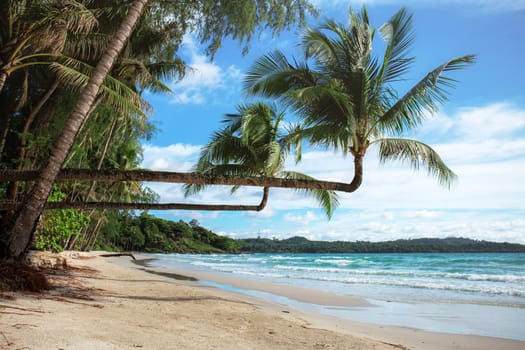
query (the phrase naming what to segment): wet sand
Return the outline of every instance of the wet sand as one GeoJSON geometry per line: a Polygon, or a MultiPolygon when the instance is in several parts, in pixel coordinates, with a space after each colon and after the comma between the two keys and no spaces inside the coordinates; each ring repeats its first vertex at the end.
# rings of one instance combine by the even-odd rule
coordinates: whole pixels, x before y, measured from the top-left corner
{"type": "Polygon", "coordinates": [[[16,294],[16,300],[0,300],[0,349],[261,349],[430,349],[525,349],[525,342],[485,337],[426,332],[405,328],[365,324],[293,309],[259,298],[207,286],[195,281],[161,275],[169,272],[242,288],[262,291],[290,297],[304,302],[342,307],[366,307],[365,300],[312,291],[304,288],[293,288],[283,285],[240,279],[217,274],[197,274],[193,271],[157,270],[163,274],[148,273],[144,267],[134,264],[129,257],[103,258],[94,253],[87,254],[67,253],[69,265],[83,267],[67,278],[67,286],[44,295],[16,294]]]}

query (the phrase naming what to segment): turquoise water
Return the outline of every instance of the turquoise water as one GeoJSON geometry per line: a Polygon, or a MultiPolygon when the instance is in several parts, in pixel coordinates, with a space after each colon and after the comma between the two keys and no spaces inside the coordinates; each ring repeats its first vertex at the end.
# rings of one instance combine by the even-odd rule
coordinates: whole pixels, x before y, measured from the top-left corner
{"type": "Polygon", "coordinates": [[[158,260],[155,265],[168,267],[172,266],[235,274],[241,276],[329,290],[337,293],[389,300],[452,300],[461,300],[473,302],[518,305],[525,306],[525,254],[266,254],[236,255],[154,255],[158,260]]]}
{"type": "Polygon", "coordinates": [[[295,285],[345,295],[363,297],[376,307],[368,308],[343,309],[314,306],[309,307],[292,300],[276,300],[294,307],[315,309],[314,311],[361,321],[456,333],[478,334],[525,340],[525,254],[280,254],[202,255],[158,254],[152,266],[199,270],[235,275],[241,277],[295,285]]]}

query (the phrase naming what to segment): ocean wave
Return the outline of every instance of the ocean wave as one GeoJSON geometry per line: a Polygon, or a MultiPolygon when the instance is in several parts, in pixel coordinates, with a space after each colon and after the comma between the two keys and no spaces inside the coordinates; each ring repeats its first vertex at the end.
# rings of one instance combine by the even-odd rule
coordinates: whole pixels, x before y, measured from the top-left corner
{"type": "Polygon", "coordinates": [[[287,280],[294,284],[308,283],[323,288],[331,288],[343,290],[353,284],[360,288],[367,288],[375,286],[390,286],[404,292],[405,288],[464,293],[470,297],[484,295],[492,300],[494,296],[525,298],[525,272],[522,268],[524,259],[518,256],[477,254],[467,255],[380,254],[374,255],[344,254],[301,254],[297,255],[279,254],[248,254],[244,255],[158,255],[155,264],[159,266],[184,266],[236,274],[254,278],[287,280]]]}
{"type": "Polygon", "coordinates": [[[525,284],[525,276],[515,275],[500,275],[478,274],[469,274],[453,273],[443,275],[447,278],[462,279],[472,281],[477,281],[500,282],[510,282],[517,283],[521,284],[521,283],[525,284]]]}
{"type": "Polygon", "coordinates": [[[348,278],[332,278],[328,276],[326,277],[319,277],[318,280],[326,282],[344,283],[351,284],[378,285],[407,288],[432,290],[453,291],[459,292],[478,293],[517,297],[525,298],[525,288],[516,289],[509,287],[497,287],[492,285],[472,284],[449,284],[440,282],[411,280],[405,279],[363,279],[347,277],[348,278]]]}
{"type": "Polygon", "coordinates": [[[356,260],[344,259],[316,259],[313,261],[317,264],[321,264],[341,266],[347,266],[352,265],[355,261],[356,260]]]}

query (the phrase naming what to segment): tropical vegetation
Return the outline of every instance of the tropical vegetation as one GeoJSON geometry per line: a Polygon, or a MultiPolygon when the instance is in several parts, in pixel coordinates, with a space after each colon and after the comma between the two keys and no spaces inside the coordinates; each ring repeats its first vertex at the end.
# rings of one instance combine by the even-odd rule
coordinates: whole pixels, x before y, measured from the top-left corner
{"type": "MultiPolygon", "coordinates": [[[[6,0],[0,6],[0,121],[2,133],[0,141],[1,169],[20,170],[38,169],[40,174],[34,183],[11,182],[0,186],[0,197],[16,204],[16,209],[1,212],[0,258],[19,258],[30,244],[39,218],[51,192],[58,173],[65,165],[90,169],[132,169],[140,165],[140,140],[151,135],[152,127],[147,120],[148,104],[142,97],[142,91],[162,92],[169,89],[162,83],[167,79],[178,79],[184,74],[185,66],[176,53],[185,33],[192,32],[207,48],[207,53],[212,56],[220,46],[223,37],[230,36],[247,46],[253,33],[266,28],[275,33],[304,18],[313,8],[303,0],[289,0],[278,3],[243,1],[234,5],[227,2],[206,1],[190,2],[143,0],[106,2],[97,0],[6,0]]],[[[155,195],[138,183],[129,182],[125,184],[72,181],[60,188],[69,201],[150,202],[155,200],[155,195]]],[[[91,210],[85,214],[91,217],[87,242],[91,241],[107,220],[104,210],[91,210]]]]}
{"type": "MultiPolygon", "coordinates": [[[[0,170],[15,171],[15,176],[0,184],[0,198],[6,206],[0,213],[0,259],[19,259],[33,242],[42,247],[54,249],[91,249],[105,242],[108,227],[116,228],[121,218],[133,214],[119,209],[131,203],[156,204],[158,196],[139,182],[144,171],[133,172],[141,163],[141,141],[151,136],[155,129],[148,120],[150,108],[142,92],[169,92],[165,80],[182,78],[186,64],[176,55],[184,35],[191,32],[207,47],[207,53],[212,57],[226,35],[239,40],[247,50],[252,34],[265,28],[276,33],[295,23],[303,23],[305,15],[313,10],[306,0],[218,2],[209,0],[193,2],[149,0],[115,0],[109,8],[103,0],[6,0],[0,7],[0,170]],[[125,181],[116,172],[103,180],[92,175],[81,181],[71,177],[65,182],[56,182],[64,167],[97,172],[120,169],[125,181]],[[45,205],[69,203],[79,209],[68,212],[50,211],[41,216],[45,205]],[[37,170],[36,176],[27,181],[19,181],[24,170],[37,170]],[[77,227],[67,219],[77,218],[81,225],[77,227]],[[56,232],[48,227],[59,222],[56,232]]],[[[448,74],[473,62],[472,55],[455,58],[437,67],[404,93],[400,94],[397,83],[405,77],[415,59],[407,54],[413,41],[410,13],[401,9],[378,31],[387,44],[384,54],[378,57],[372,55],[372,46],[376,31],[370,25],[365,8],[359,12],[350,12],[350,25],[329,21],[315,29],[306,29],[302,37],[304,60],[286,58],[282,52],[275,51],[257,60],[246,76],[244,87],[248,95],[264,97],[274,102],[242,105],[237,114],[228,115],[225,128],[214,135],[209,145],[203,149],[194,173],[183,176],[188,194],[199,192],[208,184],[253,185],[264,188],[261,203],[255,206],[194,205],[183,208],[215,210],[261,210],[266,204],[270,187],[296,188],[314,195],[330,216],[337,204],[334,190],[353,192],[362,184],[363,158],[370,146],[378,146],[381,161],[398,160],[409,162],[414,168],[424,167],[443,184],[449,185],[456,177],[431,147],[419,141],[402,138],[405,133],[418,126],[444,102],[455,81],[448,74]],[[354,178],[349,184],[315,180],[305,175],[284,169],[284,159],[292,149],[300,162],[302,142],[339,151],[354,158],[354,178]],[[283,131],[284,114],[275,105],[298,117],[300,122],[283,131]]],[[[138,249],[149,237],[142,226],[118,246],[123,249],[138,249]]],[[[176,247],[175,243],[162,243],[154,249],[176,247]]]]}
{"type": "Polygon", "coordinates": [[[406,82],[406,76],[415,59],[409,55],[414,36],[412,29],[412,15],[405,9],[400,10],[377,31],[385,41],[386,47],[382,56],[372,56],[373,42],[377,32],[370,24],[367,11],[364,6],[360,12],[350,12],[350,25],[343,24],[330,20],[318,27],[306,29],[301,37],[300,46],[304,54],[304,60],[287,58],[281,51],[274,51],[258,59],[246,75],[243,86],[248,94],[278,99],[296,113],[300,120],[294,131],[297,143],[304,139],[312,144],[339,151],[344,155],[351,154],[354,161],[353,179],[347,188],[348,192],[354,191],[361,185],[363,174],[363,159],[370,147],[377,146],[380,161],[400,160],[417,169],[423,167],[441,183],[448,186],[457,177],[431,147],[420,141],[403,138],[402,135],[415,128],[437,111],[439,104],[445,101],[450,88],[454,85],[455,80],[446,74],[464,67],[474,61],[474,56],[470,55],[455,58],[441,64],[404,93],[397,89],[396,83],[406,82]]]}
{"type": "MultiPolygon", "coordinates": [[[[286,158],[290,149],[289,136],[281,124],[285,116],[283,112],[279,112],[276,106],[260,102],[239,106],[237,114],[227,114],[223,121],[226,125],[223,129],[215,133],[208,144],[204,146],[198,161],[193,170],[198,173],[205,175],[226,175],[239,177],[254,176],[312,180],[313,178],[305,174],[294,171],[289,171],[284,168],[286,158]]],[[[307,189],[302,191],[314,197],[325,210],[327,216],[330,217],[338,204],[336,192],[322,189],[307,189]]],[[[186,195],[193,195],[203,190],[207,185],[188,184],[184,187],[186,195]]],[[[263,190],[262,199],[256,210],[262,210],[267,203],[270,188],[266,186],[263,190]]],[[[232,192],[236,191],[241,186],[233,186],[232,192]]]]}

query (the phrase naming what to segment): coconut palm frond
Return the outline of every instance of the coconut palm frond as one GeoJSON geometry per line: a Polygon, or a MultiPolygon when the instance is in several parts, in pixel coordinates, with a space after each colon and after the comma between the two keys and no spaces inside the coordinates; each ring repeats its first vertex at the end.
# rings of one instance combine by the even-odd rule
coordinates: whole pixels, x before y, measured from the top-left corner
{"type": "Polygon", "coordinates": [[[349,151],[352,140],[353,130],[350,130],[343,127],[338,127],[334,124],[320,124],[314,126],[301,128],[300,135],[314,145],[316,145],[342,152],[345,156],[349,151]]]}
{"type": "Polygon", "coordinates": [[[206,189],[209,186],[202,184],[187,184],[183,185],[184,196],[185,198],[196,195],[206,189]]]}
{"type": "Polygon", "coordinates": [[[180,57],[176,57],[169,61],[164,60],[153,63],[146,64],[147,69],[149,70],[152,76],[159,80],[176,80],[181,79],[185,76],[187,67],[185,62],[180,57]]]}
{"type": "Polygon", "coordinates": [[[308,86],[314,83],[316,79],[311,73],[307,66],[297,63],[293,64],[288,61],[282,52],[275,51],[258,59],[255,63],[249,70],[245,76],[243,82],[243,88],[245,92],[251,95],[259,95],[269,97],[279,97],[284,93],[292,88],[299,87],[308,86]]]}
{"type": "MultiPolygon", "coordinates": [[[[331,218],[335,209],[339,206],[339,202],[337,192],[333,191],[318,189],[295,189],[298,191],[307,195],[314,197],[325,211],[328,218],[331,218]]],[[[298,172],[288,171],[282,171],[281,176],[287,179],[304,180],[316,180],[312,177],[298,172]]]]}
{"type": "Polygon", "coordinates": [[[238,137],[233,135],[227,130],[222,130],[214,134],[211,141],[201,150],[200,160],[205,160],[211,163],[219,163],[242,162],[249,158],[254,159],[254,151],[249,145],[245,143],[238,137]]]}
{"type": "Polygon", "coordinates": [[[445,164],[437,152],[427,145],[421,142],[415,140],[396,138],[384,138],[372,142],[379,144],[379,156],[382,163],[392,160],[398,160],[409,163],[413,168],[417,170],[421,167],[425,167],[430,175],[435,176],[440,184],[449,187],[454,182],[457,177],[455,173],[449,168],[445,164]]]}
{"type": "Polygon", "coordinates": [[[114,75],[120,80],[127,81],[140,89],[140,90],[147,89],[154,93],[163,92],[171,92],[168,86],[167,86],[150,73],[149,67],[147,67],[143,61],[136,59],[125,59],[120,62],[119,67],[116,67],[114,75]]]}
{"type": "Polygon", "coordinates": [[[353,102],[346,93],[329,85],[318,85],[290,91],[287,95],[293,102],[293,106],[297,112],[303,117],[306,124],[318,125],[323,124],[330,124],[348,128],[354,129],[356,120],[352,118],[354,106],[353,102]]]}
{"type": "Polygon", "coordinates": [[[436,111],[439,104],[447,101],[448,89],[453,87],[456,80],[443,75],[443,73],[456,70],[461,69],[470,64],[474,63],[475,55],[467,55],[465,56],[453,59],[441,65],[429,73],[393,105],[380,119],[377,127],[388,132],[399,134],[407,130],[419,126],[426,116],[426,112],[432,113],[436,111]]]}
{"type": "Polygon", "coordinates": [[[268,155],[265,163],[265,172],[267,176],[272,176],[280,171],[284,163],[286,155],[279,142],[273,141],[267,146],[268,151],[267,152],[268,155]]]}
{"type": "Polygon", "coordinates": [[[383,26],[379,30],[383,38],[387,44],[380,73],[376,83],[382,84],[400,80],[402,75],[408,71],[415,58],[406,56],[415,38],[412,28],[412,15],[403,7],[383,26]]]}
{"type": "Polygon", "coordinates": [[[80,33],[69,33],[69,39],[66,43],[63,52],[64,55],[71,57],[75,57],[84,61],[94,61],[98,60],[107,46],[110,36],[103,33],[93,32],[88,34],[80,33]]]}
{"type": "Polygon", "coordinates": [[[299,124],[290,124],[285,127],[286,132],[279,140],[281,147],[286,150],[287,153],[294,149],[295,159],[296,164],[300,162],[302,158],[302,145],[303,141],[302,130],[302,126],[299,124]]]}
{"type": "MultiPolygon", "coordinates": [[[[148,109],[149,105],[134,91],[118,80],[108,76],[100,92],[106,98],[106,102],[123,113],[133,114],[141,116],[145,119],[146,115],[142,109],[148,109]]],[[[93,67],[72,58],[63,57],[59,62],[55,62],[51,64],[51,69],[56,73],[57,77],[62,83],[79,90],[85,86],[89,80],[93,67]]]]}
{"type": "MultiPolygon", "coordinates": [[[[327,62],[337,60],[338,56],[338,51],[337,47],[339,44],[335,39],[331,38],[323,32],[312,28],[306,28],[301,37],[301,46],[304,50],[304,54],[307,59],[311,58],[318,62],[327,62]]],[[[331,24],[327,24],[323,28],[331,28],[331,24]]]]}

